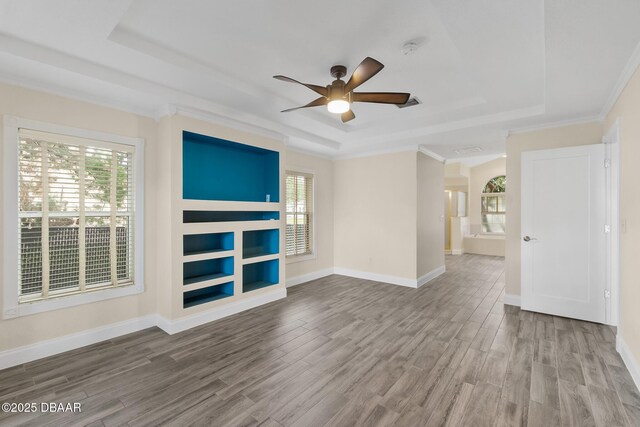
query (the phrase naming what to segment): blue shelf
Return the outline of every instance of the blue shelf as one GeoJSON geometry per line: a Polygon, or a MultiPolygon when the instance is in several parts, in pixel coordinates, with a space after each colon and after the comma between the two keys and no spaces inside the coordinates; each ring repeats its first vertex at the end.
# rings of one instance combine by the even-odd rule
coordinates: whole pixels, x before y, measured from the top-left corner
{"type": "Polygon", "coordinates": [[[273,229],[269,230],[243,231],[243,258],[245,259],[267,255],[276,254],[279,252],[279,229],[273,229]]]}
{"type": "Polygon", "coordinates": [[[230,276],[234,274],[234,257],[226,257],[224,258],[212,259],[199,261],[187,262],[183,264],[183,285],[189,285],[226,276],[230,276]]]}
{"type": "Polygon", "coordinates": [[[271,202],[279,202],[279,152],[268,150],[204,135],[183,131],[183,199],[210,200],[266,202],[268,194],[271,202]]]}
{"type": "Polygon", "coordinates": [[[279,259],[243,265],[243,293],[250,292],[259,289],[278,284],[279,280],[279,259]]]}
{"type": "Polygon", "coordinates": [[[192,255],[222,251],[233,250],[234,248],[234,232],[228,232],[226,233],[211,233],[205,234],[183,235],[183,255],[187,256],[192,255]]]}
{"type": "Polygon", "coordinates": [[[233,296],[234,290],[234,282],[228,282],[222,284],[183,293],[183,308],[188,308],[233,296]]]}
{"type": "Polygon", "coordinates": [[[279,211],[183,211],[183,223],[213,222],[246,221],[267,220],[278,220],[280,216],[279,211]]]}

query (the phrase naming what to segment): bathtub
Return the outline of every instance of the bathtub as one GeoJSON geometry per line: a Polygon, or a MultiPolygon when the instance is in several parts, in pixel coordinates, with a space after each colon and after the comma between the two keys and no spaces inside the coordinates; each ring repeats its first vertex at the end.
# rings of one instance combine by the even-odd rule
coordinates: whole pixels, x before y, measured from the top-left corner
{"type": "Polygon", "coordinates": [[[489,234],[476,234],[474,235],[465,235],[463,241],[464,252],[467,253],[505,257],[505,235],[489,234]]]}

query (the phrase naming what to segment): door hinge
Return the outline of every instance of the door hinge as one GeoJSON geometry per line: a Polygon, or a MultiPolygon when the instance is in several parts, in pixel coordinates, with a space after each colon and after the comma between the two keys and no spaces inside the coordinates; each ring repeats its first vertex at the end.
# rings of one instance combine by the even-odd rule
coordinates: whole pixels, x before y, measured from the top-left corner
{"type": "Polygon", "coordinates": [[[609,299],[611,295],[610,292],[610,290],[605,290],[604,293],[604,297],[605,299],[609,299]]]}
{"type": "Polygon", "coordinates": [[[604,225],[604,231],[605,233],[609,233],[611,232],[611,228],[610,225],[606,224],[608,225],[604,225]]]}
{"type": "Polygon", "coordinates": [[[611,162],[610,159],[606,158],[604,160],[604,166],[605,168],[609,168],[611,166],[611,162]]]}

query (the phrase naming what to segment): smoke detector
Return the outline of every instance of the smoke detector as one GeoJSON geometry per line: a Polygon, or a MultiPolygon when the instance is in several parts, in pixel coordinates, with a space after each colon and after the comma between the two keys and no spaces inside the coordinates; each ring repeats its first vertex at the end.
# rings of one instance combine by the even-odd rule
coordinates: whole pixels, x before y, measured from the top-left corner
{"type": "Polygon", "coordinates": [[[408,41],[403,45],[401,49],[401,53],[406,56],[412,55],[418,50],[419,46],[418,42],[416,41],[408,41]]]}

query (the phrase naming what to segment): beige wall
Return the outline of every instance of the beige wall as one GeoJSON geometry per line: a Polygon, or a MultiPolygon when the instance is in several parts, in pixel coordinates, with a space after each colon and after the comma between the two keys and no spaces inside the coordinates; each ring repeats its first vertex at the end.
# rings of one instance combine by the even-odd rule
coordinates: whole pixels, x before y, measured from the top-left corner
{"type": "Polygon", "coordinates": [[[444,253],[441,243],[444,239],[444,224],[443,220],[444,202],[443,196],[444,178],[444,164],[418,151],[417,156],[417,279],[444,265],[444,253]]]}
{"type": "Polygon", "coordinates": [[[444,190],[468,192],[469,183],[470,169],[467,165],[460,162],[448,163],[444,165],[444,190]]]}
{"type": "MultiPolygon", "coordinates": [[[[154,313],[156,309],[156,237],[154,232],[156,228],[156,190],[155,181],[158,174],[156,158],[156,139],[157,125],[153,120],[132,114],[10,85],[0,84],[0,114],[17,116],[21,118],[116,134],[131,137],[145,138],[145,229],[145,292],[138,295],[130,296],[6,320],[0,320],[0,351],[30,344],[154,313]]],[[[0,255],[0,264],[5,258],[0,255]]]]}
{"type": "Polygon", "coordinates": [[[640,200],[638,187],[640,180],[640,171],[638,164],[640,153],[640,70],[638,68],[605,120],[605,131],[612,127],[615,121],[619,118],[620,134],[620,220],[626,222],[626,230],[622,229],[620,236],[620,315],[619,334],[637,361],[640,361],[640,311],[637,306],[640,299],[640,268],[637,257],[640,253],[640,200]]]}
{"type": "Polygon", "coordinates": [[[506,164],[507,186],[507,205],[508,209],[507,216],[506,239],[506,284],[505,293],[515,295],[521,295],[520,266],[521,261],[520,244],[521,233],[520,229],[521,205],[520,195],[521,183],[521,153],[525,151],[549,149],[572,146],[595,144],[600,143],[603,135],[602,125],[596,122],[530,132],[510,135],[507,139],[506,145],[507,159],[506,164]]]}
{"type": "Polygon", "coordinates": [[[288,280],[297,277],[332,268],[334,257],[334,230],[333,220],[334,216],[333,193],[333,160],[308,155],[287,149],[286,154],[286,169],[301,172],[309,172],[314,174],[314,210],[313,214],[315,218],[315,258],[302,261],[293,261],[287,260],[286,267],[286,276],[288,280]]]}
{"type": "Polygon", "coordinates": [[[481,194],[487,182],[494,177],[506,174],[506,159],[502,157],[477,166],[470,168],[469,191],[469,207],[468,212],[470,219],[470,227],[471,233],[477,233],[481,232],[481,194]]]}
{"type": "MultiPolygon", "coordinates": [[[[417,262],[416,255],[417,181],[416,176],[417,170],[416,152],[412,151],[335,161],[334,169],[334,267],[416,280],[417,262]]],[[[443,237],[436,243],[441,250],[443,237]]],[[[442,201],[442,186],[438,198],[442,201]]]]}

